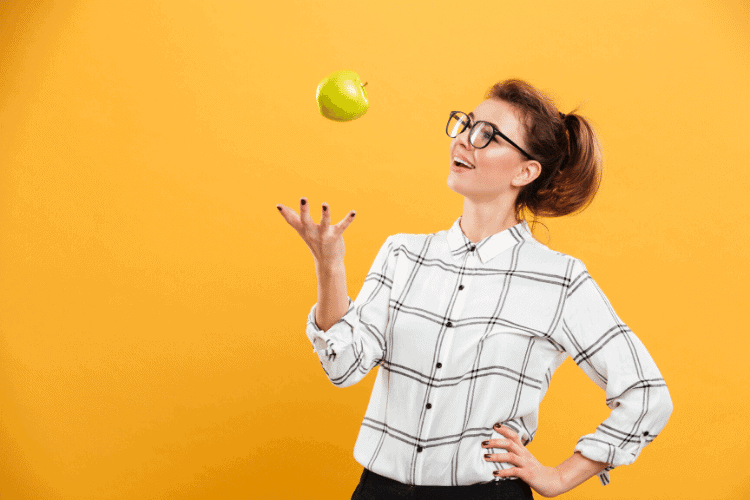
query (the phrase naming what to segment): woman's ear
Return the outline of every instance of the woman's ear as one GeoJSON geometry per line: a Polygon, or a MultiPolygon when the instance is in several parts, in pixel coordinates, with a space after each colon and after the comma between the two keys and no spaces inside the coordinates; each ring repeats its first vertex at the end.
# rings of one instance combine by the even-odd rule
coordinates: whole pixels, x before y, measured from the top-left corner
{"type": "Polygon", "coordinates": [[[539,162],[535,160],[528,160],[520,163],[516,174],[511,181],[512,186],[518,187],[522,187],[534,181],[541,173],[541,166],[539,162]]]}

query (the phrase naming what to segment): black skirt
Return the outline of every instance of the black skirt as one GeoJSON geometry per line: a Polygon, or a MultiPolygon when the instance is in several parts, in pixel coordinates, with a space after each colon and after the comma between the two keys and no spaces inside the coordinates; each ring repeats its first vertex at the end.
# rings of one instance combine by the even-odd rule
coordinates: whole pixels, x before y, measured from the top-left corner
{"type": "Polygon", "coordinates": [[[407,485],[364,469],[359,483],[352,496],[352,500],[447,500],[533,500],[532,491],[528,484],[520,479],[495,481],[487,483],[465,486],[419,486],[407,485]]]}

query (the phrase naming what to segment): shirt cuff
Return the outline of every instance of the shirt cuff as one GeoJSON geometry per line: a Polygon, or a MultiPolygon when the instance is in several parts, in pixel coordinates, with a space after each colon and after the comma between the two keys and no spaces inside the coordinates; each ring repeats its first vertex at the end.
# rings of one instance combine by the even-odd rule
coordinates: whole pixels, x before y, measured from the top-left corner
{"type": "Polygon", "coordinates": [[[326,331],[321,330],[316,323],[315,319],[315,315],[317,304],[313,305],[308,316],[307,321],[306,333],[308,338],[313,345],[313,351],[322,357],[335,356],[337,350],[344,348],[352,342],[352,334],[355,321],[355,309],[351,298],[347,297],[349,302],[348,309],[346,313],[332,326],[326,331]]]}
{"type": "Polygon", "coordinates": [[[608,472],[618,466],[632,464],[640,453],[641,449],[646,443],[641,438],[636,455],[632,453],[601,439],[595,435],[591,434],[579,439],[574,451],[579,452],[588,459],[609,464],[598,476],[602,485],[607,485],[610,481],[610,477],[608,472]]]}
{"type": "Polygon", "coordinates": [[[610,466],[606,468],[601,472],[598,475],[598,476],[602,485],[606,486],[610,481],[610,477],[608,471],[614,469],[612,468],[614,467],[610,466]]]}

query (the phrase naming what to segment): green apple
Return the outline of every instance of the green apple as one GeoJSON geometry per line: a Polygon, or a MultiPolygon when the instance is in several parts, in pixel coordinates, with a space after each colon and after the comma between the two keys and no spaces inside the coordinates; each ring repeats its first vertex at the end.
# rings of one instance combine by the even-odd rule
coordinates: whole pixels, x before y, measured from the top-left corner
{"type": "Polygon", "coordinates": [[[350,121],[358,118],[365,114],[369,106],[367,95],[364,87],[368,83],[362,84],[359,76],[356,72],[348,70],[340,70],[330,74],[321,81],[317,88],[316,98],[321,115],[335,121],[350,121]]]}

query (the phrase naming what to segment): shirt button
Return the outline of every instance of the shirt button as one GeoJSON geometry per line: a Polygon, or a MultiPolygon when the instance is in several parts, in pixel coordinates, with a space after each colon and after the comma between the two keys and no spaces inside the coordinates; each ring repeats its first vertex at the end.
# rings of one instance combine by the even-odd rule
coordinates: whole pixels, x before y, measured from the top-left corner
{"type": "Polygon", "coordinates": [[[459,290],[463,290],[464,289],[464,285],[460,285],[459,288],[459,290]]]}
{"type": "Polygon", "coordinates": [[[436,365],[437,368],[441,368],[442,367],[442,363],[438,362],[436,365]]]}
{"type": "Polygon", "coordinates": [[[427,409],[431,409],[432,405],[429,403],[427,403],[426,406],[427,409]]]}
{"type": "Polygon", "coordinates": [[[643,434],[643,436],[648,436],[649,434],[649,432],[648,431],[644,431],[643,434]]]}
{"type": "Polygon", "coordinates": [[[472,245],[470,248],[470,252],[471,250],[472,252],[476,250],[476,246],[472,245]]]}
{"type": "Polygon", "coordinates": [[[449,321],[447,324],[447,327],[451,327],[453,326],[452,322],[449,321]]]}
{"type": "Polygon", "coordinates": [[[420,446],[417,447],[417,452],[422,452],[423,450],[424,449],[420,446]]]}

